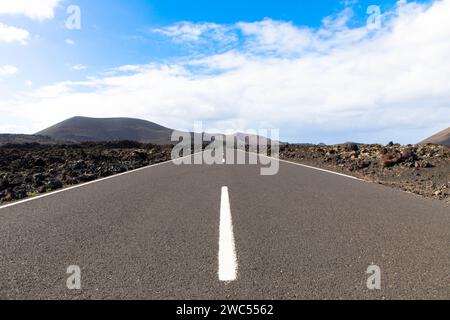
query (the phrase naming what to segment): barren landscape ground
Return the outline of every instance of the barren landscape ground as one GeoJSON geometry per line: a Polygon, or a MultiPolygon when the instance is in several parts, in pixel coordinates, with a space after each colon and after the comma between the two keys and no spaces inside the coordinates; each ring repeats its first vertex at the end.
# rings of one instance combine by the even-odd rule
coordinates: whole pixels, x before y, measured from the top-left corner
{"type": "Polygon", "coordinates": [[[378,145],[360,145],[351,143],[334,146],[314,146],[288,145],[282,147],[280,157],[284,159],[312,165],[355,176],[364,180],[388,186],[424,196],[450,202],[450,147],[441,145],[415,145],[403,146],[396,144],[390,144],[386,146],[378,145]]]}
{"type": "MultiPolygon", "coordinates": [[[[170,160],[172,146],[160,146],[125,141],[121,142],[97,143],[87,143],[67,145],[13,144],[0,146],[0,202],[13,201],[105,177],[157,163],[170,160]]],[[[292,161],[353,175],[368,181],[385,185],[424,196],[449,202],[450,196],[450,148],[445,146],[431,145],[402,146],[394,144],[385,146],[377,145],[361,145],[351,143],[341,145],[329,146],[282,145],[280,151],[280,159],[292,161]]]]}

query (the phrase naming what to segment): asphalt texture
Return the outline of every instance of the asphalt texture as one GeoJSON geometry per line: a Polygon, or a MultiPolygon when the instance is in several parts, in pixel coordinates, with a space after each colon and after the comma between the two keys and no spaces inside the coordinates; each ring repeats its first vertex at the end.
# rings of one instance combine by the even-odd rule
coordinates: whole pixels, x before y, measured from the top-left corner
{"type": "Polygon", "coordinates": [[[260,176],[260,165],[177,165],[168,163],[0,209],[0,299],[450,299],[450,207],[445,203],[333,174],[282,162],[279,173],[273,176],[260,176]],[[218,257],[221,191],[222,186],[228,186],[237,261],[237,280],[222,283],[218,278],[218,257]],[[81,290],[69,290],[66,285],[67,269],[71,264],[81,267],[81,290]],[[369,275],[365,272],[371,263],[381,268],[381,290],[368,290],[366,283],[369,275]]]}

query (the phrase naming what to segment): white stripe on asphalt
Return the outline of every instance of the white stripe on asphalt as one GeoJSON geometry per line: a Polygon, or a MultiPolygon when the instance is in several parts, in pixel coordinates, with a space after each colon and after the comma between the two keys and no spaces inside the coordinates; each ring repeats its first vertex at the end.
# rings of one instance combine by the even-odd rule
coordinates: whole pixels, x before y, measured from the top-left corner
{"type": "Polygon", "coordinates": [[[219,268],[218,275],[220,281],[229,282],[236,280],[237,274],[237,263],[233,230],[232,219],[229,200],[228,187],[222,187],[221,195],[220,218],[219,252],[219,268]]]}
{"type": "MultiPolygon", "coordinates": [[[[14,202],[6,205],[0,206],[0,210],[3,209],[14,206],[32,201],[46,197],[50,196],[82,187],[100,182],[136,172],[150,168],[155,167],[174,162],[174,161],[184,159],[197,155],[197,153],[194,154],[172,160],[167,161],[155,164],[140,168],[128,171],[114,175],[102,178],[92,181],[85,183],[80,184],[69,187],[55,191],[46,193],[38,196],[30,197],[30,198],[14,202]]],[[[199,154],[203,152],[198,152],[199,154]]]]}
{"type": "Polygon", "coordinates": [[[329,170],[324,169],[311,166],[294,162],[280,159],[279,161],[282,162],[306,168],[312,169],[314,170],[323,172],[340,176],[359,181],[366,182],[365,180],[352,176],[345,174],[340,173],[329,170]]]}
{"type": "MultiPolygon", "coordinates": [[[[249,152],[245,152],[251,154],[250,153],[274,160],[285,163],[302,167],[314,170],[323,172],[348,178],[359,181],[366,182],[365,180],[352,176],[325,169],[320,168],[307,165],[291,161],[285,160],[269,156],[259,153],[249,152]]],[[[239,151],[244,152],[246,151],[241,150],[237,150],[239,151]]]]}

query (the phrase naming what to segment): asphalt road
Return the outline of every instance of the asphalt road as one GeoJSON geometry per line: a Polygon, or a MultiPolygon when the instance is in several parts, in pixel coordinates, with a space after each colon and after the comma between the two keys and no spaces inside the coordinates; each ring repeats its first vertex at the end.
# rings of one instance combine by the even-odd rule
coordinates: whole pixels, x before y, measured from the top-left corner
{"type": "Polygon", "coordinates": [[[5,208],[0,209],[0,298],[5,299],[383,299],[450,299],[450,207],[444,203],[361,181],[283,162],[276,176],[261,176],[259,165],[176,165],[169,163],[130,173],[5,208]],[[66,285],[67,269],[71,264],[81,267],[81,290],[69,290],[66,285]],[[219,249],[224,250],[229,268],[235,267],[235,280],[219,281],[219,249]],[[366,283],[369,275],[365,272],[371,263],[381,268],[381,290],[368,290],[366,283]],[[223,186],[228,187],[230,216],[223,213],[223,186]],[[233,233],[224,235],[226,241],[234,241],[218,248],[221,231],[233,233]]]}

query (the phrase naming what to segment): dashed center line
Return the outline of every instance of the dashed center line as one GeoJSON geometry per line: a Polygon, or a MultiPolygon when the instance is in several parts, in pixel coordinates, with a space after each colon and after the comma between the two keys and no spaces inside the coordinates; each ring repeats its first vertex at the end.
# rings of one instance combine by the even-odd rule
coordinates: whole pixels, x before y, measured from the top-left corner
{"type": "Polygon", "coordinates": [[[227,282],[235,281],[237,277],[237,262],[233,229],[229,198],[228,187],[222,187],[221,195],[220,218],[219,252],[218,261],[219,259],[219,266],[218,275],[220,281],[227,282]]]}

